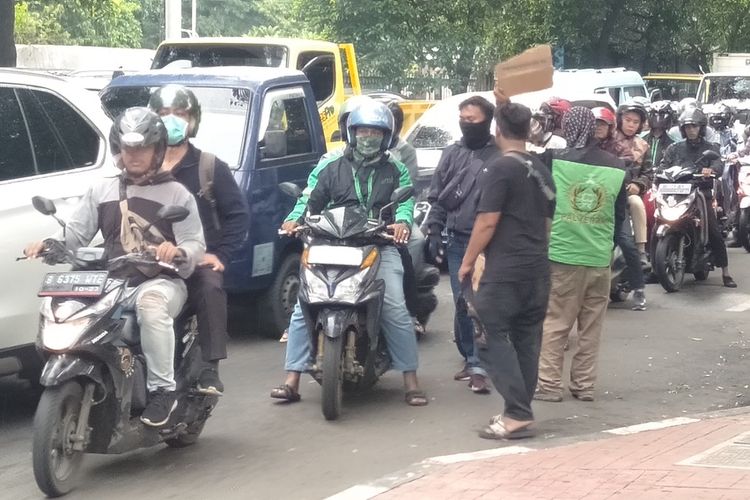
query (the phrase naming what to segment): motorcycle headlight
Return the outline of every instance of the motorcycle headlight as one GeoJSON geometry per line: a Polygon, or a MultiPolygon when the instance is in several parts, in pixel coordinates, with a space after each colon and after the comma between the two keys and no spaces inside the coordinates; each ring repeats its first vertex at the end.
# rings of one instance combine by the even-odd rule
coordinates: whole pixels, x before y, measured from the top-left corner
{"type": "MultiPolygon", "coordinates": [[[[77,320],[100,315],[113,307],[120,296],[121,290],[122,289],[118,288],[108,293],[94,304],[93,304],[81,310],[69,318],[69,320],[77,320]]],[[[59,318],[60,314],[56,314],[59,318]]]]}
{"type": "Polygon", "coordinates": [[[79,340],[81,336],[94,320],[94,318],[90,317],[74,320],[70,320],[58,323],[43,316],[40,326],[40,337],[42,346],[46,349],[54,351],[59,351],[68,349],[79,340]]]}
{"type": "Polygon", "coordinates": [[[305,269],[305,284],[310,303],[333,302],[347,303],[352,304],[356,302],[359,297],[359,293],[361,289],[361,284],[370,271],[370,266],[345,279],[336,284],[333,295],[329,297],[328,288],[325,282],[316,276],[309,270],[305,269]]]}
{"type": "Polygon", "coordinates": [[[673,222],[677,221],[684,215],[687,210],[689,206],[689,201],[686,200],[676,204],[673,206],[661,206],[659,210],[662,218],[668,221],[673,222]]]}

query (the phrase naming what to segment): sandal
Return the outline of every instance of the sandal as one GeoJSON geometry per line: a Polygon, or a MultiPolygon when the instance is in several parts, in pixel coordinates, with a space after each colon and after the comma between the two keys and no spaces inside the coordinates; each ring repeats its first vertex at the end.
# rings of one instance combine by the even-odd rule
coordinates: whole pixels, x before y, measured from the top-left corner
{"type": "Polygon", "coordinates": [[[486,439],[501,440],[511,440],[529,438],[536,436],[536,431],[528,426],[526,426],[511,432],[506,429],[501,421],[493,418],[494,422],[484,428],[479,432],[479,436],[486,439]]]}
{"type": "Polygon", "coordinates": [[[270,394],[271,398],[284,400],[289,403],[297,402],[301,400],[301,395],[290,386],[286,384],[273,388],[270,394]]]}
{"type": "Polygon", "coordinates": [[[413,406],[424,406],[428,405],[428,401],[425,393],[421,390],[412,390],[405,393],[405,400],[408,405],[413,406]]]}

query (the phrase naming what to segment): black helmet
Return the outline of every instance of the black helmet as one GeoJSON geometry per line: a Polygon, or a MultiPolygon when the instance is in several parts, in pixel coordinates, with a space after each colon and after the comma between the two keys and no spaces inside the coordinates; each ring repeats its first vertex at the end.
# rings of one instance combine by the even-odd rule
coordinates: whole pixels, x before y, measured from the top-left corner
{"type": "Polygon", "coordinates": [[[149,108],[158,114],[162,108],[174,108],[187,111],[190,118],[187,133],[188,137],[195,137],[198,131],[201,118],[201,107],[199,102],[194,93],[189,89],[183,86],[174,84],[170,84],[159,88],[152,93],[148,103],[149,108]]]}
{"type": "Polygon", "coordinates": [[[723,103],[720,103],[704,107],[704,110],[708,116],[708,121],[710,126],[717,130],[723,130],[727,128],[731,125],[733,118],[733,114],[730,107],[723,103]]]}
{"type": "Polygon", "coordinates": [[[616,114],[616,119],[617,129],[621,131],[622,129],[622,118],[625,113],[635,113],[639,115],[641,123],[635,135],[640,134],[645,124],[648,117],[645,107],[638,102],[631,101],[620,105],[617,109],[616,114]]]}
{"type": "Polygon", "coordinates": [[[699,137],[705,137],[705,133],[707,122],[706,117],[702,110],[698,108],[687,108],[680,116],[678,120],[679,127],[682,137],[686,138],[684,127],[689,124],[698,125],[700,129],[699,137]]]}
{"type": "Polygon", "coordinates": [[[666,100],[662,100],[653,103],[650,107],[648,118],[649,125],[652,129],[656,128],[664,130],[669,130],[672,126],[674,119],[674,111],[670,101],[666,100]]]}
{"type": "MultiPolygon", "coordinates": [[[[161,119],[157,114],[145,107],[132,107],[127,109],[114,120],[109,137],[111,150],[114,155],[120,155],[123,146],[138,147],[145,147],[156,144],[154,167],[158,169],[163,161],[167,146],[167,131],[161,119]]],[[[117,158],[117,167],[124,168],[121,158],[117,158]]]]}

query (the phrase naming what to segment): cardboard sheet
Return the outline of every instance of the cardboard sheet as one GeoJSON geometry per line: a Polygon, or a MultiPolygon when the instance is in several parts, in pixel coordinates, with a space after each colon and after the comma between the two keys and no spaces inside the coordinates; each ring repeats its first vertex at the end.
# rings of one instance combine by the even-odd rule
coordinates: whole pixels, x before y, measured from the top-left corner
{"type": "Polygon", "coordinates": [[[529,49],[518,55],[496,65],[495,72],[497,83],[503,90],[506,96],[511,96],[523,93],[541,90],[553,87],[553,71],[551,46],[547,45],[540,45],[529,49]]]}

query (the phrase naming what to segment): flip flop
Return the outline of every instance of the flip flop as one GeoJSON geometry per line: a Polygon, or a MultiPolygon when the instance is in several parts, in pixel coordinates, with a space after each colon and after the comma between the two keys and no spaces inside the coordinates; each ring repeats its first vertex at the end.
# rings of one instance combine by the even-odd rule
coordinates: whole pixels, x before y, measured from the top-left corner
{"type": "Polygon", "coordinates": [[[503,440],[510,440],[530,438],[536,436],[536,431],[528,426],[521,428],[511,432],[508,431],[501,422],[495,421],[481,430],[479,436],[486,439],[503,440]]]}
{"type": "Polygon", "coordinates": [[[290,386],[285,384],[272,389],[270,396],[271,398],[284,400],[289,403],[297,402],[301,400],[301,395],[290,386]]]}
{"type": "Polygon", "coordinates": [[[413,406],[424,406],[428,405],[428,401],[425,393],[421,390],[412,390],[405,393],[405,400],[408,405],[413,406]]]}

